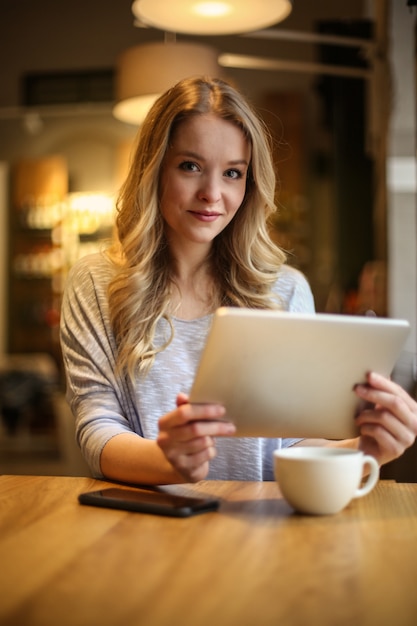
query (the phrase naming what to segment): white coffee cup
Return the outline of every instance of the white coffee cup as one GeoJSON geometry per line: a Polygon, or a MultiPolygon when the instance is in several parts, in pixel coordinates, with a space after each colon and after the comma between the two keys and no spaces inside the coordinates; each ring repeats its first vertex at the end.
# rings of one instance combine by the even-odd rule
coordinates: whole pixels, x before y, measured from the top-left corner
{"type": "Polygon", "coordinates": [[[373,456],[365,455],[362,451],[324,447],[297,446],[274,451],[274,466],[275,478],[283,496],[294,509],[302,513],[321,515],[337,513],[346,507],[352,499],[362,497],[369,493],[377,484],[379,476],[379,465],[373,456]],[[367,465],[370,471],[364,484],[360,486],[364,470],[367,465]]]}

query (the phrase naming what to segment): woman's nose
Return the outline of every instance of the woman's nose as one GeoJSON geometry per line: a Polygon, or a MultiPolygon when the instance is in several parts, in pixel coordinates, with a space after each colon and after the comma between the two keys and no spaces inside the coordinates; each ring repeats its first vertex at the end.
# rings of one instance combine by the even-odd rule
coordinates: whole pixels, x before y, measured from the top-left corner
{"type": "Polygon", "coordinates": [[[221,197],[221,192],[220,183],[213,177],[206,177],[201,180],[201,184],[198,193],[198,198],[201,200],[211,204],[219,201],[221,197]]]}

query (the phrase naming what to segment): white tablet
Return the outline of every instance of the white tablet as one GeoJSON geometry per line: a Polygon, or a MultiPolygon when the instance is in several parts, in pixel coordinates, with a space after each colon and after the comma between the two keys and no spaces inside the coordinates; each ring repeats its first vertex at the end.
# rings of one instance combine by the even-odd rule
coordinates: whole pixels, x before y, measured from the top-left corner
{"type": "Polygon", "coordinates": [[[223,307],[216,311],[190,394],[191,403],[220,403],[226,407],[226,417],[236,424],[238,436],[287,437],[306,437],[336,439],[350,438],[357,435],[354,418],[359,408],[359,401],[353,390],[354,385],[364,381],[366,373],[371,370],[390,376],[409,331],[408,321],[383,318],[326,314],[307,314],[223,307]]]}

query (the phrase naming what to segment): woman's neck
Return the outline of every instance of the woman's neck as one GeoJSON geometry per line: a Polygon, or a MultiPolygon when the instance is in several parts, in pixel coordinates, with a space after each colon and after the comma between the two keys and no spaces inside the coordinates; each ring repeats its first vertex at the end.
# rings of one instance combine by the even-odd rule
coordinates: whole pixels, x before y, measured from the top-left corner
{"type": "Polygon", "coordinates": [[[181,319],[189,320],[199,318],[213,312],[218,305],[215,284],[208,264],[206,263],[197,267],[184,266],[178,267],[172,278],[171,313],[181,319]]]}

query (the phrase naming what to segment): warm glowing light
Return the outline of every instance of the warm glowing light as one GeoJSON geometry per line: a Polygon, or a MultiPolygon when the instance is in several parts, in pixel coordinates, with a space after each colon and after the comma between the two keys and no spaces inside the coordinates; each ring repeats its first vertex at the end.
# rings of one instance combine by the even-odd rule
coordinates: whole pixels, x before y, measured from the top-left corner
{"type": "Polygon", "coordinates": [[[284,20],[291,12],[293,0],[132,0],[132,11],[139,24],[145,25],[162,30],[166,32],[177,33],[208,35],[217,35],[247,32],[266,28],[284,20]]]}
{"type": "Polygon", "coordinates": [[[209,46],[185,42],[164,42],[151,42],[129,48],[118,56],[115,89],[116,103],[112,112],[116,118],[135,125],[141,124],[156,98],[180,80],[188,76],[204,75],[222,76],[222,69],[217,63],[218,52],[209,46]]]}
{"type": "Polygon", "coordinates": [[[209,18],[216,18],[220,17],[225,16],[231,13],[232,9],[230,5],[224,2],[202,2],[195,4],[192,8],[193,12],[201,16],[209,18]]]}

